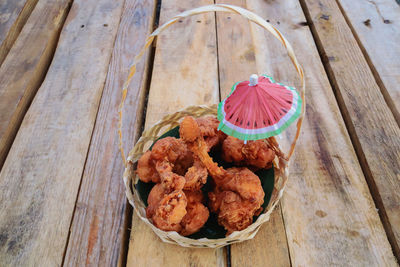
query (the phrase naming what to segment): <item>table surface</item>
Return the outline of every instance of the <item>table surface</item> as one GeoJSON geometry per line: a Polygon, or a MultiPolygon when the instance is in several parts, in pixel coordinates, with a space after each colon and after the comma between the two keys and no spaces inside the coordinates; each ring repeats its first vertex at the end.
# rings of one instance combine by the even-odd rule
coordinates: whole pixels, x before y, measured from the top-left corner
{"type": "MultiPolygon", "coordinates": [[[[0,266],[7,266],[111,266],[397,266],[400,255],[400,19],[400,3],[395,0],[282,0],[278,1],[244,0],[187,0],[12,0],[0,0],[0,266]],[[126,200],[122,176],[124,168],[118,148],[118,107],[121,97],[121,90],[130,65],[149,34],[160,24],[182,11],[216,2],[238,5],[255,12],[279,29],[288,39],[305,71],[306,85],[306,114],[299,142],[291,162],[289,180],[280,203],[253,240],[217,249],[190,249],[164,243],[138,218],[126,200]]],[[[190,105],[215,104],[226,96],[234,82],[247,79],[251,73],[266,73],[283,83],[299,87],[299,79],[281,44],[268,33],[235,14],[209,13],[181,20],[168,29],[146,53],[130,85],[126,101],[123,132],[125,151],[129,151],[144,130],[167,114],[190,105]]],[[[280,140],[283,146],[293,137],[294,129],[289,129],[280,140]]]]}

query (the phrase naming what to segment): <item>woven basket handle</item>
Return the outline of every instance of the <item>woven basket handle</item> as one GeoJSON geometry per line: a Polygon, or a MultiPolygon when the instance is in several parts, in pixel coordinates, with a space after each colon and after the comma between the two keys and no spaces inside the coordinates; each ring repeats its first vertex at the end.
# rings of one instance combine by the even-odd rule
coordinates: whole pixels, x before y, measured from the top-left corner
{"type": "Polygon", "coordinates": [[[154,38],[170,26],[183,18],[203,13],[212,12],[227,12],[241,15],[250,21],[259,25],[268,31],[281,42],[286,49],[288,54],[300,77],[301,81],[301,88],[300,93],[303,103],[300,117],[297,123],[297,131],[286,159],[291,157],[294,151],[295,146],[298,139],[305,111],[305,98],[304,100],[305,86],[304,75],[303,70],[297,60],[292,47],[285,37],[274,26],[267,22],[259,16],[243,8],[231,5],[223,4],[214,4],[189,10],[175,16],[170,20],[158,28],[151,34],[146,39],[145,45],[142,48],[130,67],[128,77],[123,86],[122,93],[122,99],[119,108],[119,122],[118,126],[119,140],[119,146],[124,163],[126,166],[126,158],[123,149],[122,130],[122,119],[124,102],[126,98],[129,84],[136,71],[136,66],[144,54],[146,50],[153,42],[154,38]]]}

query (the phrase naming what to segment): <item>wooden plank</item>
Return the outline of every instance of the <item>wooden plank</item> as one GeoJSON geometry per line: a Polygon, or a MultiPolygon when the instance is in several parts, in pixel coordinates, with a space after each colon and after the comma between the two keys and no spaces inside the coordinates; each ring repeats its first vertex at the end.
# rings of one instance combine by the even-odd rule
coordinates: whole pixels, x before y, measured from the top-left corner
{"type": "Polygon", "coordinates": [[[400,24],[400,8],[399,1],[393,0],[369,0],[365,1],[337,0],[340,6],[346,19],[352,30],[373,72],[377,82],[387,103],[391,109],[398,123],[400,124],[400,92],[399,88],[400,74],[400,62],[399,58],[400,52],[400,36],[399,32],[400,24]]]}
{"type": "MultiPolygon", "coordinates": [[[[248,20],[237,15],[229,13],[222,13],[220,12],[215,14],[217,19],[218,56],[221,97],[222,99],[226,98],[235,82],[249,79],[249,75],[257,72],[257,67],[255,61],[254,49],[250,26],[248,20]]],[[[246,8],[245,0],[235,0],[230,2],[230,4],[246,8]]],[[[225,1],[217,0],[217,3],[222,3],[225,1]]]]}
{"type": "Polygon", "coordinates": [[[324,0],[315,1],[305,0],[305,6],[309,13],[309,20],[313,22],[313,32],[318,41],[320,50],[325,60],[328,73],[336,91],[337,98],[361,163],[377,207],[380,213],[391,244],[396,255],[400,259],[400,168],[400,130],[378,87],[366,61],[339,8],[335,2],[324,0]]]}
{"type": "Polygon", "coordinates": [[[12,46],[14,42],[17,38],[27,20],[38,1],[39,0],[1,0],[0,3],[0,67],[12,46]]]}
{"type": "MultiPolygon", "coordinates": [[[[247,1],[248,8],[258,13],[275,25],[284,33],[292,44],[300,62],[304,65],[307,86],[307,112],[303,125],[302,133],[295,153],[291,161],[289,180],[281,203],[292,265],[301,266],[395,266],[396,262],[355,153],[344,123],[309,29],[299,3],[288,0],[276,2],[247,1]]],[[[259,72],[272,74],[276,80],[299,87],[298,77],[281,44],[268,33],[264,33],[257,25],[252,25],[252,30],[256,52],[255,56],[259,72]]],[[[294,136],[291,128],[280,142],[285,143],[294,136]]]]}
{"type": "MultiPolygon", "coordinates": [[[[233,84],[238,81],[244,80],[248,80],[251,74],[257,73],[257,68],[255,58],[255,54],[251,32],[250,25],[246,19],[233,14],[225,13],[217,13],[218,63],[219,61],[220,85],[221,95],[224,99],[229,93],[233,84]]],[[[278,206],[275,212],[272,213],[270,221],[263,226],[253,240],[241,243],[231,245],[231,262],[232,266],[245,266],[249,264],[249,258],[252,266],[289,266],[290,262],[285,230],[281,215],[280,206],[278,206]],[[268,249],[265,248],[265,244],[268,244],[268,249]]],[[[229,3],[246,8],[245,0],[236,0],[229,3]]]]}
{"type": "Polygon", "coordinates": [[[67,242],[67,238],[90,141],[106,76],[119,23],[124,1],[92,0],[75,0],[66,20],[53,61],[45,80],[41,86],[26,115],[0,174],[0,202],[2,206],[0,213],[0,261],[3,266],[61,266],[67,242]]]}
{"type": "Polygon", "coordinates": [[[251,261],[251,266],[290,266],[290,260],[285,230],[281,212],[281,208],[279,204],[273,213],[272,213],[269,221],[263,225],[253,240],[231,245],[231,260],[232,266],[247,266],[251,261]]]}
{"type": "Polygon", "coordinates": [[[68,12],[71,0],[47,0],[39,2],[26,24],[2,65],[0,69],[0,134],[0,169],[5,159],[5,158],[26,111],[45,75],[57,44],[57,40],[66,16],[68,12]]]}
{"type": "MultiPolygon", "coordinates": [[[[118,147],[117,116],[116,111],[120,102],[123,83],[127,76],[127,72],[134,56],[138,53],[146,38],[153,28],[154,13],[156,1],[152,0],[141,1],[135,0],[127,0],[124,7],[106,80],[86,163],[69,237],[68,245],[64,262],[64,266],[102,265],[109,266],[115,266],[125,261],[127,248],[123,248],[123,241],[128,231],[124,227],[131,218],[127,218],[125,211],[128,206],[125,195],[125,188],[121,177],[124,167],[118,147]]],[[[123,133],[125,144],[125,151],[129,151],[138,136],[142,121],[143,105],[147,80],[147,60],[143,60],[137,67],[136,77],[132,80],[125,106],[125,120],[123,133]]]]}
{"type": "MultiPolygon", "coordinates": [[[[217,58],[215,23],[215,14],[204,14],[185,19],[175,24],[159,37],[157,43],[151,84],[149,94],[145,127],[148,128],[165,115],[190,105],[218,103],[219,99],[217,58]]],[[[131,240],[129,246],[127,266],[225,266],[225,260],[222,249],[192,249],[164,243],[154,234],[150,228],[141,221],[135,213],[132,220],[131,240]]],[[[193,0],[187,1],[165,0],[161,4],[160,25],[183,10],[214,3],[210,0],[197,1],[193,0]]]]}

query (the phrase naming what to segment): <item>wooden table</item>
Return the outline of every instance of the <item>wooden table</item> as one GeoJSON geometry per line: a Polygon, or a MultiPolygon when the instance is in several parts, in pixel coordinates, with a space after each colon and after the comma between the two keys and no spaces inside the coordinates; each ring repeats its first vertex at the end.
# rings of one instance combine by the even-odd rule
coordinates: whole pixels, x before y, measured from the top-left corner
{"type": "MultiPolygon", "coordinates": [[[[133,0],[0,0],[0,266],[121,266],[397,266],[400,255],[400,6],[397,0],[282,0],[278,1],[244,0],[219,1],[133,0]],[[291,164],[289,181],[279,206],[253,240],[218,249],[189,249],[163,243],[139,220],[126,200],[122,181],[123,165],[118,149],[117,110],[121,96],[121,89],[129,66],[148,34],[158,25],[184,10],[214,3],[234,4],[252,10],[274,25],[287,36],[305,70],[307,89],[307,112],[299,143],[291,164]]],[[[267,73],[283,83],[299,87],[299,82],[294,69],[279,42],[256,25],[251,25],[237,15],[210,13],[179,21],[161,36],[138,67],[127,98],[124,123],[125,150],[129,151],[142,132],[166,114],[189,105],[217,103],[226,96],[234,81],[245,80],[252,73],[267,73]]],[[[280,142],[284,143],[294,135],[290,129],[280,142]]]]}

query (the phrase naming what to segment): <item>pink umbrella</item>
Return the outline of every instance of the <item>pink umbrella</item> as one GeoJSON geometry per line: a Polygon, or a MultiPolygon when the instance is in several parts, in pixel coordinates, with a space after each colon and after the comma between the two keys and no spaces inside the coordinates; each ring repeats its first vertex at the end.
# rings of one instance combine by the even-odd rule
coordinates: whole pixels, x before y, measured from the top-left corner
{"type": "Polygon", "coordinates": [[[280,134],[284,130],[300,116],[302,101],[300,96],[296,89],[274,81],[272,77],[265,75],[259,76],[252,74],[249,81],[239,82],[233,85],[231,92],[226,99],[219,103],[218,110],[218,118],[220,122],[219,129],[227,134],[245,141],[263,139],[280,134]]]}

